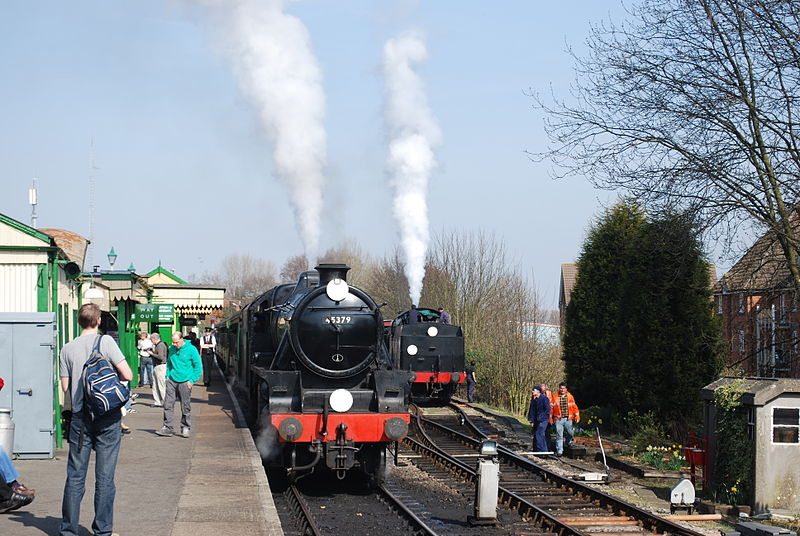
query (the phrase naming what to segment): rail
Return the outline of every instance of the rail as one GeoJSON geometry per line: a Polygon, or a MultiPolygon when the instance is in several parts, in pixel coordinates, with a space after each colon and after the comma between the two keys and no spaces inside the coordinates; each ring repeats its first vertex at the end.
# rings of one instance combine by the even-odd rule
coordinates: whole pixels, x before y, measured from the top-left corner
{"type": "MultiPolygon", "coordinates": [[[[539,465],[527,458],[519,455],[498,444],[498,454],[504,462],[540,476],[544,481],[549,482],[568,490],[573,494],[594,502],[620,515],[627,515],[641,523],[644,528],[653,532],[681,536],[704,536],[700,533],[687,528],[650,513],[638,507],[589,486],[562,476],[539,465]]],[[[418,415],[416,419],[422,419],[426,425],[430,425],[456,438],[463,443],[476,449],[480,447],[481,441],[418,415]]],[[[481,437],[486,438],[470,420],[461,408],[457,408],[468,427],[481,437]]],[[[572,526],[569,530],[576,530],[572,526]]]]}

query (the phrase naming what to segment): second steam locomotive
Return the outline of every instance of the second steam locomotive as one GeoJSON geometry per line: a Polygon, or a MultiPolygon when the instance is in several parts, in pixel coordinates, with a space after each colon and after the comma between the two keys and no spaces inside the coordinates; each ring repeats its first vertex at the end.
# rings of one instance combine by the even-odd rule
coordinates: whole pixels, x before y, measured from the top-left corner
{"type": "Polygon", "coordinates": [[[407,436],[410,419],[408,408],[413,373],[394,367],[385,344],[380,309],[369,295],[346,282],[348,267],[342,264],[320,264],[315,271],[304,272],[296,284],[277,286],[267,291],[224,323],[220,331],[219,342],[227,376],[234,376],[245,392],[253,424],[272,439],[268,465],[283,466],[292,479],[324,465],[342,478],[350,469],[358,468],[371,477],[381,479],[388,445],[407,436]]]}
{"type": "Polygon", "coordinates": [[[449,401],[460,384],[465,383],[465,349],[462,327],[440,322],[440,316],[437,311],[425,308],[417,309],[420,321],[409,323],[409,311],[401,314],[387,326],[387,342],[393,362],[397,368],[411,372],[415,375],[412,386],[412,396],[416,401],[424,399],[445,402],[449,401]]]}

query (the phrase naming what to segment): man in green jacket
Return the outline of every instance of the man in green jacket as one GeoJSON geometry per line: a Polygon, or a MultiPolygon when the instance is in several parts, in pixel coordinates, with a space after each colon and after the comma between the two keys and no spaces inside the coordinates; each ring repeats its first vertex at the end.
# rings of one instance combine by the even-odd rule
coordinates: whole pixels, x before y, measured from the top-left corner
{"type": "Polygon", "coordinates": [[[202,376],[202,366],[200,356],[196,348],[191,344],[186,344],[182,332],[175,332],[172,336],[173,345],[169,349],[167,359],[166,382],[166,391],[164,401],[164,424],[162,428],[154,433],[160,436],[173,436],[173,414],[176,397],[180,400],[182,413],[181,426],[181,437],[188,438],[190,434],[191,392],[192,385],[202,376]]]}

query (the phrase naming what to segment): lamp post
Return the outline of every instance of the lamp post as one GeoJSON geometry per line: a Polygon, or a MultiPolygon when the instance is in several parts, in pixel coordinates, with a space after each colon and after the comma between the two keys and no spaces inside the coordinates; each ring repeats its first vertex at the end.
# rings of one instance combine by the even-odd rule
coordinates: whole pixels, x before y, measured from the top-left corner
{"type": "Polygon", "coordinates": [[[110,265],[112,269],[117,258],[117,255],[114,250],[113,245],[107,256],[110,265]]]}

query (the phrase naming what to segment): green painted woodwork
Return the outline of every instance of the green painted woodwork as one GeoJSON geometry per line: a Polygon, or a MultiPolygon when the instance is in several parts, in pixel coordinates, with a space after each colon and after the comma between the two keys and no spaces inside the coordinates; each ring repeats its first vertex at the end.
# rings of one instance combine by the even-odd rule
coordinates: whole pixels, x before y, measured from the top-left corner
{"type": "Polygon", "coordinates": [[[47,282],[48,282],[48,268],[47,264],[37,264],[37,312],[48,312],[48,300],[49,294],[47,282]]]}

